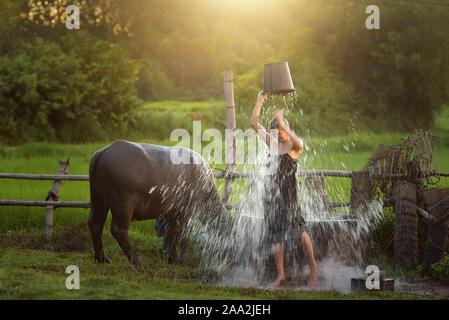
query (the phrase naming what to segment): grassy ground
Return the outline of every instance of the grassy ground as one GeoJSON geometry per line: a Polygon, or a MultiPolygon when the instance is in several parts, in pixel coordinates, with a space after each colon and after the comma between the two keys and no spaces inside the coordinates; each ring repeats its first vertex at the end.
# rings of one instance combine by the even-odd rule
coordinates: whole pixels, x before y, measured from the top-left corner
{"type": "MultiPolygon", "coordinates": [[[[265,290],[261,289],[220,287],[208,284],[202,280],[202,272],[193,259],[189,266],[183,266],[168,264],[166,257],[162,252],[162,244],[153,231],[141,232],[134,230],[130,233],[135,247],[146,267],[144,271],[134,269],[127,261],[118,245],[107,231],[104,237],[105,251],[112,263],[104,265],[93,262],[88,231],[85,224],[73,225],[58,230],[53,241],[47,242],[41,233],[29,231],[0,236],[0,299],[302,299],[431,299],[426,297],[388,292],[366,292],[357,294],[345,295],[330,291],[265,290]],[[65,285],[67,274],[65,274],[66,267],[73,264],[78,265],[80,272],[80,290],[68,290],[65,285]]],[[[437,300],[443,297],[430,297],[437,300]]]]}
{"type": "MultiPolygon", "coordinates": [[[[386,292],[366,293],[355,295],[343,295],[332,292],[299,292],[288,290],[269,291],[254,289],[215,287],[201,282],[202,273],[194,262],[188,267],[167,264],[165,255],[161,251],[161,241],[154,233],[154,221],[133,222],[130,236],[135,247],[149,268],[144,272],[134,270],[129,264],[109,232],[105,232],[105,250],[113,262],[110,266],[93,263],[90,239],[86,225],[88,209],[57,209],[55,215],[54,239],[50,242],[45,241],[44,234],[45,208],[35,207],[0,207],[0,299],[79,299],[139,299],[341,299],[406,299],[418,297],[386,292]],[[81,291],[72,291],[65,289],[65,268],[70,264],[79,265],[81,273],[81,291]]],[[[301,169],[361,170],[379,143],[389,145],[398,143],[403,135],[399,133],[378,135],[355,133],[344,137],[322,138],[304,138],[307,148],[300,163],[301,169]]],[[[83,145],[62,145],[43,143],[35,143],[14,147],[0,146],[0,172],[31,173],[56,173],[59,160],[69,157],[71,162],[69,174],[88,174],[89,159],[94,152],[110,142],[83,145]]],[[[44,200],[52,185],[53,181],[22,181],[1,179],[0,184],[0,199],[27,199],[44,200]]],[[[184,112],[210,116],[218,106],[198,103],[183,103],[180,107],[174,102],[146,104],[141,112],[169,112],[171,107],[176,114],[175,119],[181,119],[184,112]]],[[[445,108],[438,119],[434,132],[446,140],[436,148],[436,162],[440,172],[449,172],[449,108],[445,108]]],[[[63,182],[59,201],[88,201],[90,196],[87,182],[63,182]]],[[[330,201],[349,201],[350,180],[341,178],[327,178],[327,185],[330,201]]],[[[237,181],[230,201],[238,201],[239,194],[245,190],[245,181],[237,181]]],[[[152,140],[138,139],[143,142],[171,145],[177,143],[169,140],[152,140]]],[[[449,186],[449,177],[441,181],[441,186],[449,186]]],[[[217,181],[219,190],[223,190],[223,181],[217,181]]],[[[211,167],[224,167],[222,165],[211,163],[211,167]]],[[[108,230],[109,219],[104,229],[108,230]]]]}

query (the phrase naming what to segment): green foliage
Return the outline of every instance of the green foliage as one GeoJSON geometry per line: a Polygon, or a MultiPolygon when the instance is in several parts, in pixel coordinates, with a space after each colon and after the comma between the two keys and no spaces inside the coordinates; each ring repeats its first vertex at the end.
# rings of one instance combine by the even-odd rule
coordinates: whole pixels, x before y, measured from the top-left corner
{"type": "MultiPolygon", "coordinates": [[[[304,57],[312,58],[314,62],[331,71],[323,77],[314,91],[319,95],[318,104],[325,105],[331,117],[340,116],[343,107],[343,119],[349,113],[368,128],[378,131],[389,129],[407,131],[416,127],[430,128],[434,115],[449,98],[448,65],[442,61],[447,61],[449,52],[448,42],[449,26],[446,22],[449,12],[432,6],[401,2],[380,4],[381,20],[380,30],[368,30],[364,27],[366,2],[356,3],[351,1],[335,0],[324,6],[319,6],[323,1],[318,1],[316,6],[306,7],[300,0],[291,12],[292,22],[299,21],[305,24],[304,28],[297,28],[289,45],[293,54],[289,60],[297,66],[304,57]],[[331,107],[326,106],[326,99],[330,96],[334,100],[331,107]],[[335,89],[326,92],[329,79],[335,89]]],[[[314,71],[312,80],[319,81],[323,73],[314,71]]],[[[302,73],[297,77],[308,82],[307,74],[302,73]]],[[[306,66],[313,66],[313,62],[307,61],[306,66]]],[[[307,97],[314,96],[307,92],[307,97]]]]}
{"type": "Polygon", "coordinates": [[[395,216],[393,210],[390,208],[386,208],[383,213],[383,217],[373,229],[370,233],[369,239],[369,243],[367,252],[367,256],[371,259],[375,258],[384,262],[391,262],[393,257],[394,251],[394,236],[395,216]]]}
{"type": "Polygon", "coordinates": [[[12,57],[0,57],[0,112],[4,115],[0,120],[0,135],[9,142],[16,143],[31,140],[53,140],[78,142],[102,139],[111,134],[117,135],[126,131],[129,120],[129,113],[139,105],[140,101],[137,96],[135,85],[138,66],[136,62],[128,59],[123,51],[110,43],[94,39],[85,33],[74,33],[63,36],[61,45],[38,38],[32,42],[24,43],[12,57]]]}
{"type": "Polygon", "coordinates": [[[140,97],[145,100],[162,100],[170,98],[170,95],[173,94],[174,87],[172,79],[169,78],[160,63],[154,61],[146,60],[142,60],[142,67],[138,75],[139,79],[138,83],[136,85],[139,92],[140,97]]]}
{"type": "MultiPolygon", "coordinates": [[[[81,141],[96,140],[145,127],[140,119],[133,120],[137,96],[148,101],[170,100],[197,101],[223,98],[223,70],[233,69],[238,128],[247,128],[256,97],[263,84],[263,64],[288,60],[297,94],[290,107],[288,119],[294,129],[307,136],[323,136],[342,135],[355,130],[368,129],[378,132],[407,131],[415,127],[430,128],[439,109],[449,101],[449,23],[449,10],[424,1],[379,3],[381,30],[366,30],[365,23],[367,1],[325,0],[310,1],[306,0],[277,1],[271,0],[247,1],[171,0],[99,0],[94,4],[79,0],[69,1],[5,0],[0,3],[0,51],[2,55],[0,70],[0,111],[6,115],[1,121],[0,140],[12,143],[29,140],[56,139],[62,141],[81,141]],[[69,4],[79,5],[82,14],[81,31],[67,31],[64,21],[65,7],[69,4]],[[67,87],[76,92],[69,99],[67,87]],[[24,112],[16,111],[19,103],[24,112]]],[[[144,130],[146,136],[166,136],[162,125],[152,128],[164,132],[144,130]]],[[[168,121],[177,115],[166,114],[158,121],[168,121]]],[[[272,113],[270,108],[263,116],[265,122],[272,113]]]]}
{"type": "Polygon", "coordinates": [[[300,114],[293,117],[291,122],[294,127],[303,128],[307,130],[307,134],[311,136],[331,136],[354,131],[354,125],[360,118],[354,105],[355,90],[352,86],[342,80],[337,74],[332,72],[326,66],[310,59],[300,61],[295,71],[297,81],[296,85],[299,91],[298,95],[298,99],[294,101],[294,110],[299,110],[300,114]]]}
{"type": "Polygon", "coordinates": [[[445,281],[449,281],[449,254],[446,254],[441,260],[431,266],[434,271],[434,276],[439,280],[445,281]]]}
{"type": "Polygon", "coordinates": [[[6,52],[12,48],[20,39],[23,35],[23,31],[20,24],[21,22],[20,14],[24,3],[22,0],[2,0],[0,3],[0,33],[2,36],[0,39],[0,54],[6,52]]]}
{"type": "Polygon", "coordinates": [[[137,117],[133,125],[134,131],[138,131],[140,135],[149,137],[161,140],[164,139],[169,139],[171,133],[174,129],[181,128],[192,132],[192,120],[188,118],[183,117],[178,113],[177,113],[170,110],[162,112],[154,112],[144,113],[137,117]]]}
{"type": "Polygon", "coordinates": [[[193,121],[201,121],[201,132],[208,128],[219,128],[224,138],[224,130],[226,126],[226,118],[224,102],[211,100],[207,101],[193,102],[185,102],[169,100],[147,103],[134,112],[134,119],[130,128],[131,133],[131,137],[139,139],[143,137],[161,140],[169,140],[173,130],[178,129],[186,129],[192,136],[193,128],[193,121]]]}

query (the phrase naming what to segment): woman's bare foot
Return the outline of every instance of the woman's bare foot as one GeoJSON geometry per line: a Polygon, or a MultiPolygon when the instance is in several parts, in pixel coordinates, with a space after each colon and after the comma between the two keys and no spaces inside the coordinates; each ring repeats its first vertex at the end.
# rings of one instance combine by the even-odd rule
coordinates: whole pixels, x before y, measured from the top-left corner
{"type": "Polygon", "coordinates": [[[317,270],[315,269],[316,270],[312,270],[309,277],[308,283],[308,287],[316,286],[317,284],[317,270]]]}
{"type": "Polygon", "coordinates": [[[285,282],[285,277],[283,274],[282,276],[278,276],[275,281],[271,283],[268,287],[270,289],[274,289],[280,286],[280,285],[284,280],[285,282]]]}

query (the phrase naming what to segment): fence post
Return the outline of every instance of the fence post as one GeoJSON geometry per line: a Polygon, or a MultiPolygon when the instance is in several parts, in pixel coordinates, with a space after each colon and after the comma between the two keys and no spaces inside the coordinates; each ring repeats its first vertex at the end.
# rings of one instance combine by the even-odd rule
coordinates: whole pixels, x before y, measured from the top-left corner
{"type": "MultiPolygon", "coordinates": [[[[50,240],[52,235],[53,219],[54,212],[55,208],[54,206],[46,206],[46,218],[45,222],[46,234],[47,240],[50,240]]],[[[45,200],[48,201],[57,201],[59,196],[59,192],[62,184],[62,180],[55,180],[52,188],[45,200]]],[[[65,161],[59,161],[58,175],[63,174],[67,174],[69,166],[69,158],[65,161]]]]}
{"type": "Polygon", "coordinates": [[[305,183],[310,199],[312,205],[319,211],[323,211],[330,212],[330,206],[326,191],[324,177],[323,175],[306,175],[305,179],[305,183]]]}
{"type": "Polygon", "coordinates": [[[417,265],[418,251],[418,225],[416,203],[416,185],[401,180],[398,182],[395,203],[395,222],[394,245],[394,264],[399,265],[404,264],[412,266],[417,265]]]}
{"type": "Polygon", "coordinates": [[[423,268],[422,273],[426,274],[430,273],[432,264],[438,262],[443,256],[448,245],[449,227],[449,188],[434,188],[425,190],[423,194],[424,201],[429,215],[433,216],[434,220],[430,222],[426,242],[426,244],[423,261],[423,268]]]}
{"type": "Polygon", "coordinates": [[[224,93],[226,105],[226,122],[227,126],[226,143],[226,152],[225,183],[224,190],[222,199],[224,203],[228,202],[232,189],[234,178],[227,175],[233,171],[235,165],[236,155],[236,139],[234,133],[236,127],[235,120],[235,108],[233,88],[233,75],[232,70],[228,70],[224,72],[224,93]]]}
{"type": "Polygon", "coordinates": [[[350,213],[353,215],[357,215],[358,211],[366,208],[367,201],[373,200],[371,189],[370,179],[368,171],[362,171],[358,172],[353,172],[351,180],[350,201],[350,213]]]}

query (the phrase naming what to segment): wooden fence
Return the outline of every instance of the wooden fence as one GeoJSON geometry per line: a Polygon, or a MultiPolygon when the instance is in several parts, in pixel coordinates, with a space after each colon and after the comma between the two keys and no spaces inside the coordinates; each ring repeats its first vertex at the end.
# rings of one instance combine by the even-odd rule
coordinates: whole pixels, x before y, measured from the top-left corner
{"type": "MultiPolygon", "coordinates": [[[[41,206],[46,207],[50,206],[57,207],[80,208],[90,208],[90,202],[86,201],[57,201],[57,199],[62,181],[89,181],[89,175],[47,174],[30,174],[8,173],[0,173],[0,179],[34,180],[43,180],[54,181],[54,187],[49,193],[47,200],[10,200],[0,199],[0,205],[9,206],[41,206]]],[[[297,174],[298,177],[306,177],[306,179],[310,178],[314,176],[321,177],[327,176],[332,177],[339,177],[352,178],[353,172],[349,171],[315,170],[300,170],[297,174]]],[[[255,172],[229,172],[223,171],[221,172],[214,172],[215,179],[226,179],[225,180],[247,178],[257,173],[255,172]]],[[[351,202],[329,202],[330,207],[338,207],[349,206],[351,202]]],[[[226,201],[224,201],[229,208],[233,206],[226,201]]]]}
{"type": "MultiPolygon", "coordinates": [[[[328,210],[338,207],[350,207],[351,211],[357,206],[357,202],[370,199],[371,191],[367,182],[369,178],[368,173],[364,171],[359,172],[349,171],[323,170],[299,170],[296,176],[305,178],[305,184],[311,195],[315,197],[319,197],[318,201],[322,202],[328,210]],[[347,202],[329,202],[324,181],[324,177],[336,177],[347,178],[352,179],[350,197],[351,201],[347,202]],[[361,188],[364,184],[366,188],[361,188]]],[[[46,223],[46,233],[48,238],[50,238],[53,224],[53,215],[54,209],[59,207],[72,208],[90,208],[90,201],[58,201],[59,193],[63,181],[89,181],[89,175],[68,175],[69,160],[66,161],[60,161],[60,167],[57,174],[30,174],[8,173],[0,173],[0,179],[33,180],[43,180],[54,181],[53,186],[45,200],[12,200],[0,199],[0,206],[38,206],[47,208],[46,223]]],[[[229,181],[237,179],[244,179],[256,174],[258,172],[228,172],[224,170],[220,172],[214,172],[215,179],[225,179],[225,186],[230,184],[229,181]]],[[[230,209],[238,207],[240,205],[228,203],[229,194],[226,199],[223,191],[223,201],[226,207],[230,209]]],[[[386,203],[385,206],[391,206],[391,203],[386,203]]]]}
{"type": "MultiPolygon", "coordinates": [[[[60,161],[60,166],[57,174],[30,174],[8,173],[0,173],[0,179],[33,180],[43,180],[54,181],[53,186],[45,200],[12,200],[0,199],[0,206],[38,206],[47,208],[46,221],[46,230],[47,238],[51,238],[54,209],[59,207],[72,208],[90,208],[90,201],[58,201],[59,193],[63,181],[89,181],[89,175],[68,175],[69,159],[65,161],[60,161]]],[[[319,170],[301,170],[297,172],[297,177],[305,177],[305,181],[308,189],[314,189],[313,195],[325,195],[321,201],[325,202],[328,209],[351,206],[351,202],[328,202],[327,199],[324,181],[324,176],[333,177],[351,178],[355,175],[368,174],[349,171],[319,170]]],[[[254,172],[239,172],[222,170],[221,172],[214,172],[215,179],[225,179],[225,189],[223,193],[223,202],[228,209],[237,208],[239,204],[232,204],[228,202],[230,194],[226,194],[226,186],[231,186],[227,191],[232,192],[232,182],[236,179],[244,179],[258,173],[254,172]]],[[[353,190],[350,195],[354,199],[356,198],[353,190]]]]}

